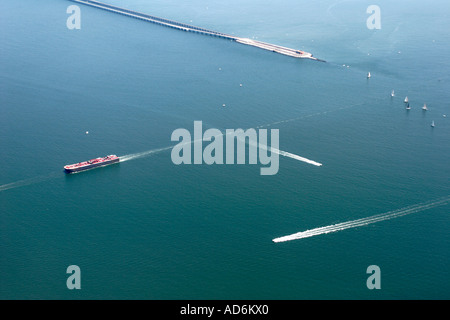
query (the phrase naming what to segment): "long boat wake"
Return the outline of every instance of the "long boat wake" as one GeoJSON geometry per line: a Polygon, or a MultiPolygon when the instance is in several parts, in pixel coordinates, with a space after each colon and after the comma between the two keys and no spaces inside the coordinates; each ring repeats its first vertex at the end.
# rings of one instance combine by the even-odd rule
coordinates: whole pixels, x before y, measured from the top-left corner
{"type": "Polygon", "coordinates": [[[364,218],[327,226],[304,231],[289,235],[273,239],[272,241],[277,243],[282,242],[306,238],[315,236],[339,231],[351,228],[354,228],[374,223],[391,219],[426,210],[439,206],[447,205],[450,201],[450,196],[446,196],[441,198],[413,205],[392,211],[364,218]]]}
{"type": "Polygon", "coordinates": [[[274,148],[270,148],[271,151],[274,152],[278,153],[279,155],[287,157],[300,161],[317,166],[322,166],[322,163],[317,162],[313,160],[308,159],[295,154],[280,150],[274,148]]]}
{"type": "Polygon", "coordinates": [[[10,183],[2,185],[0,185],[0,192],[6,190],[20,187],[34,184],[49,180],[56,177],[60,175],[60,172],[55,172],[48,175],[43,176],[39,176],[27,179],[25,179],[10,183]]]}
{"type": "MultiPolygon", "coordinates": [[[[256,144],[254,142],[244,141],[247,143],[252,145],[256,145],[259,147],[267,150],[267,149],[282,156],[290,158],[317,166],[322,166],[322,164],[318,162],[305,158],[295,154],[274,148],[262,145],[256,144]]],[[[120,156],[120,162],[125,162],[131,160],[142,158],[150,155],[169,150],[174,149],[175,145],[169,146],[161,148],[155,149],[150,150],[137,153],[120,156]]],[[[199,141],[203,139],[193,140],[194,141],[183,143],[186,144],[192,144],[199,141]]],[[[223,132],[220,136],[224,136],[223,132]]],[[[207,139],[202,141],[208,141],[207,139]]]]}
{"type": "Polygon", "coordinates": [[[174,146],[170,146],[168,147],[160,148],[132,154],[130,154],[122,156],[119,157],[120,161],[121,162],[125,162],[127,161],[145,157],[150,155],[172,149],[173,147],[174,146]]]}
{"type": "Polygon", "coordinates": [[[271,147],[270,147],[263,145],[254,143],[256,142],[248,141],[249,145],[253,145],[266,150],[270,150],[270,151],[278,154],[279,155],[297,160],[303,162],[317,166],[322,166],[322,163],[317,162],[301,156],[271,147]]]}

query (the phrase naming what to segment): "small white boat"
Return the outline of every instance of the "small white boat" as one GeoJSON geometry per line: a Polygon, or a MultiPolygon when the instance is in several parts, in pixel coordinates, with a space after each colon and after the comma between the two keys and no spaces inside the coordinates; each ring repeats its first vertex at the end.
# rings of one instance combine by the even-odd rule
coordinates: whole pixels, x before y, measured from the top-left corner
{"type": "Polygon", "coordinates": [[[431,124],[431,127],[435,127],[434,119],[431,124]]]}
{"type": "Polygon", "coordinates": [[[428,109],[426,104],[424,104],[424,107],[423,105],[422,110],[427,111],[428,109]]]}
{"type": "Polygon", "coordinates": [[[396,96],[395,95],[394,89],[393,91],[392,89],[391,96],[392,97],[396,96]]]}
{"type": "Polygon", "coordinates": [[[368,71],[367,78],[371,78],[371,73],[369,72],[368,71]]]}
{"type": "Polygon", "coordinates": [[[409,101],[408,97],[406,96],[404,100],[404,103],[408,103],[409,101]]]}
{"type": "Polygon", "coordinates": [[[410,110],[411,108],[409,103],[407,103],[406,108],[406,110],[410,110]]]}

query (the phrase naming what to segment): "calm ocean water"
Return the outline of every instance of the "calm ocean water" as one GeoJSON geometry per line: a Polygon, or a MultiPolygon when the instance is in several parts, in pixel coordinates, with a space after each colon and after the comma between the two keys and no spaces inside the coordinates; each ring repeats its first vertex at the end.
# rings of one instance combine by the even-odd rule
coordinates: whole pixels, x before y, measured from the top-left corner
{"type": "Polygon", "coordinates": [[[450,196],[450,65],[449,2],[442,0],[429,5],[421,1],[378,1],[381,11],[381,30],[368,30],[366,9],[372,1],[242,1],[108,0],[112,4],[223,32],[305,50],[328,63],[294,59],[224,40],[186,33],[81,5],[81,30],[68,30],[66,8],[75,3],[63,0],[6,0],[0,2],[0,299],[449,299],[450,229],[450,204],[369,225],[282,243],[271,242],[276,237],[396,210],[419,203],[450,196]],[[324,163],[321,168],[282,156],[277,176],[260,176],[260,165],[173,165],[169,150],[156,152],[115,165],[74,175],[64,175],[62,165],[109,154],[126,155],[169,147],[172,130],[183,128],[193,131],[193,120],[202,120],[205,128],[233,129],[262,127],[280,129],[280,149],[324,163]],[[81,290],[66,289],[66,267],[77,264],[81,270],[81,290]],[[377,264],[381,270],[381,290],[368,290],[366,268],[377,264]],[[408,95],[412,108],[408,113],[402,101],[408,95]],[[428,112],[420,110],[424,102],[428,104],[428,112]],[[396,95],[392,100],[389,95],[394,88],[396,95]],[[369,70],[373,78],[365,79],[369,70]]]}

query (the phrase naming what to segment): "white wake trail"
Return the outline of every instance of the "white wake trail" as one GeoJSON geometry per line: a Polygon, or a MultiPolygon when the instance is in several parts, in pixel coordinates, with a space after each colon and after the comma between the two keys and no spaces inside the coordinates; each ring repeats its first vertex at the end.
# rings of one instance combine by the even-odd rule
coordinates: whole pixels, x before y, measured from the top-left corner
{"type": "Polygon", "coordinates": [[[323,227],[316,228],[273,239],[272,242],[282,242],[300,239],[335,232],[351,228],[354,228],[374,223],[391,219],[426,210],[443,205],[447,205],[450,201],[450,195],[445,197],[422,203],[376,215],[368,217],[323,227]]]}
{"type": "Polygon", "coordinates": [[[122,156],[119,157],[121,163],[122,162],[123,162],[136,159],[145,157],[146,156],[164,151],[172,149],[175,146],[168,146],[170,147],[159,148],[137,153],[130,154],[122,156]]]}
{"type": "MultiPolygon", "coordinates": [[[[173,149],[176,145],[171,145],[173,146],[161,147],[163,148],[154,149],[142,152],[121,156],[119,157],[120,161],[121,162],[125,162],[127,161],[145,157],[150,155],[153,154],[173,149]]],[[[193,140],[189,142],[182,143],[180,146],[186,145],[193,144],[200,141],[206,141],[208,140],[200,139],[196,139],[198,140],[193,140]]]]}
{"type": "Polygon", "coordinates": [[[295,154],[280,150],[273,148],[271,148],[271,151],[279,154],[282,156],[288,157],[296,160],[300,161],[317,166],[322,166],[322,163],[317,162],[313,160],[308,159],[295,154]]]}
{"type": "Polygon", "coordinates": [[[21,180],[14,182],[2,185],[0,185],[0,192],[5,190],[17,188],[38,183],[55,178],[55,177],[60,175],[60,173],[59,172],[55,172],[48,175],[43,176],[39,176],[32,178],[21,180]]]}
{"type": "Polygon", "coordinates": [[[259,144],[255,142],[250,139],[248,143],[250,145],[255,146],[261,148],[265,150],[269,150],[282,156],[291,158],[300,161],[317,166],[322,166],[322,163],[317,162],[301,156],[285,151],[259,144]]]}

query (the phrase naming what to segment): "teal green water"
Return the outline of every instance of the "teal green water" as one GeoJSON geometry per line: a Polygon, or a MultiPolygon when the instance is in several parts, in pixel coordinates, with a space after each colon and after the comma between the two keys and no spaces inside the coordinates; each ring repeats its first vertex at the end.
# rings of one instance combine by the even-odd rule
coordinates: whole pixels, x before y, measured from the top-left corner
{"type": "MultiPolygon", "coordinates": [[[[362,218],[450,195],[450,78],[448,1],[433,1],[433,6],[417,1],[380,1],[382,30],[368,30],[366,25],[368,1],[200,1],[127,1],[128,8],[235,35],[306,50],[328,63],[299,60],[224,40],[177,31],[81,5],[81,30],[66,29],[67,8],[73,2],[62,0],[0,2],[0,274],[0,299],[449,299],[450,228],[449,205],[361,227],[283,243],[272,243],[274,238],[310,229],[362,218]],[[280,130],[280,149],[324,163],[320,168],[282,156],[277,176],[260,176],[260,165],[173,165],[169,151],[157,152],[116,165],[73,175],[64,175],[61,166],[107,154],[127,155],[171,146],[170,135],[177,127],[193,131],[193,120],[201,120],[208,128],[253,128],[264,125],[280,130]],[[81,270],[81,290],[66,289],[66,267],[77,264],[81,270]],[[381,290],[368,290],[366,268],[377,264],[381,270],[381,290]],[[402,101],[407,94],[413,109],[407,112],[402,101]],[[424,102],[430,108],[426,113],[420,109],[424,102]],[[397,97],[388,97],[393,88],[397,97]],[[369,70],[373,78],[365,79],[369,70]]],[[[125,6],[122,1],[109,0],[112,5],[125,6]]]]}

